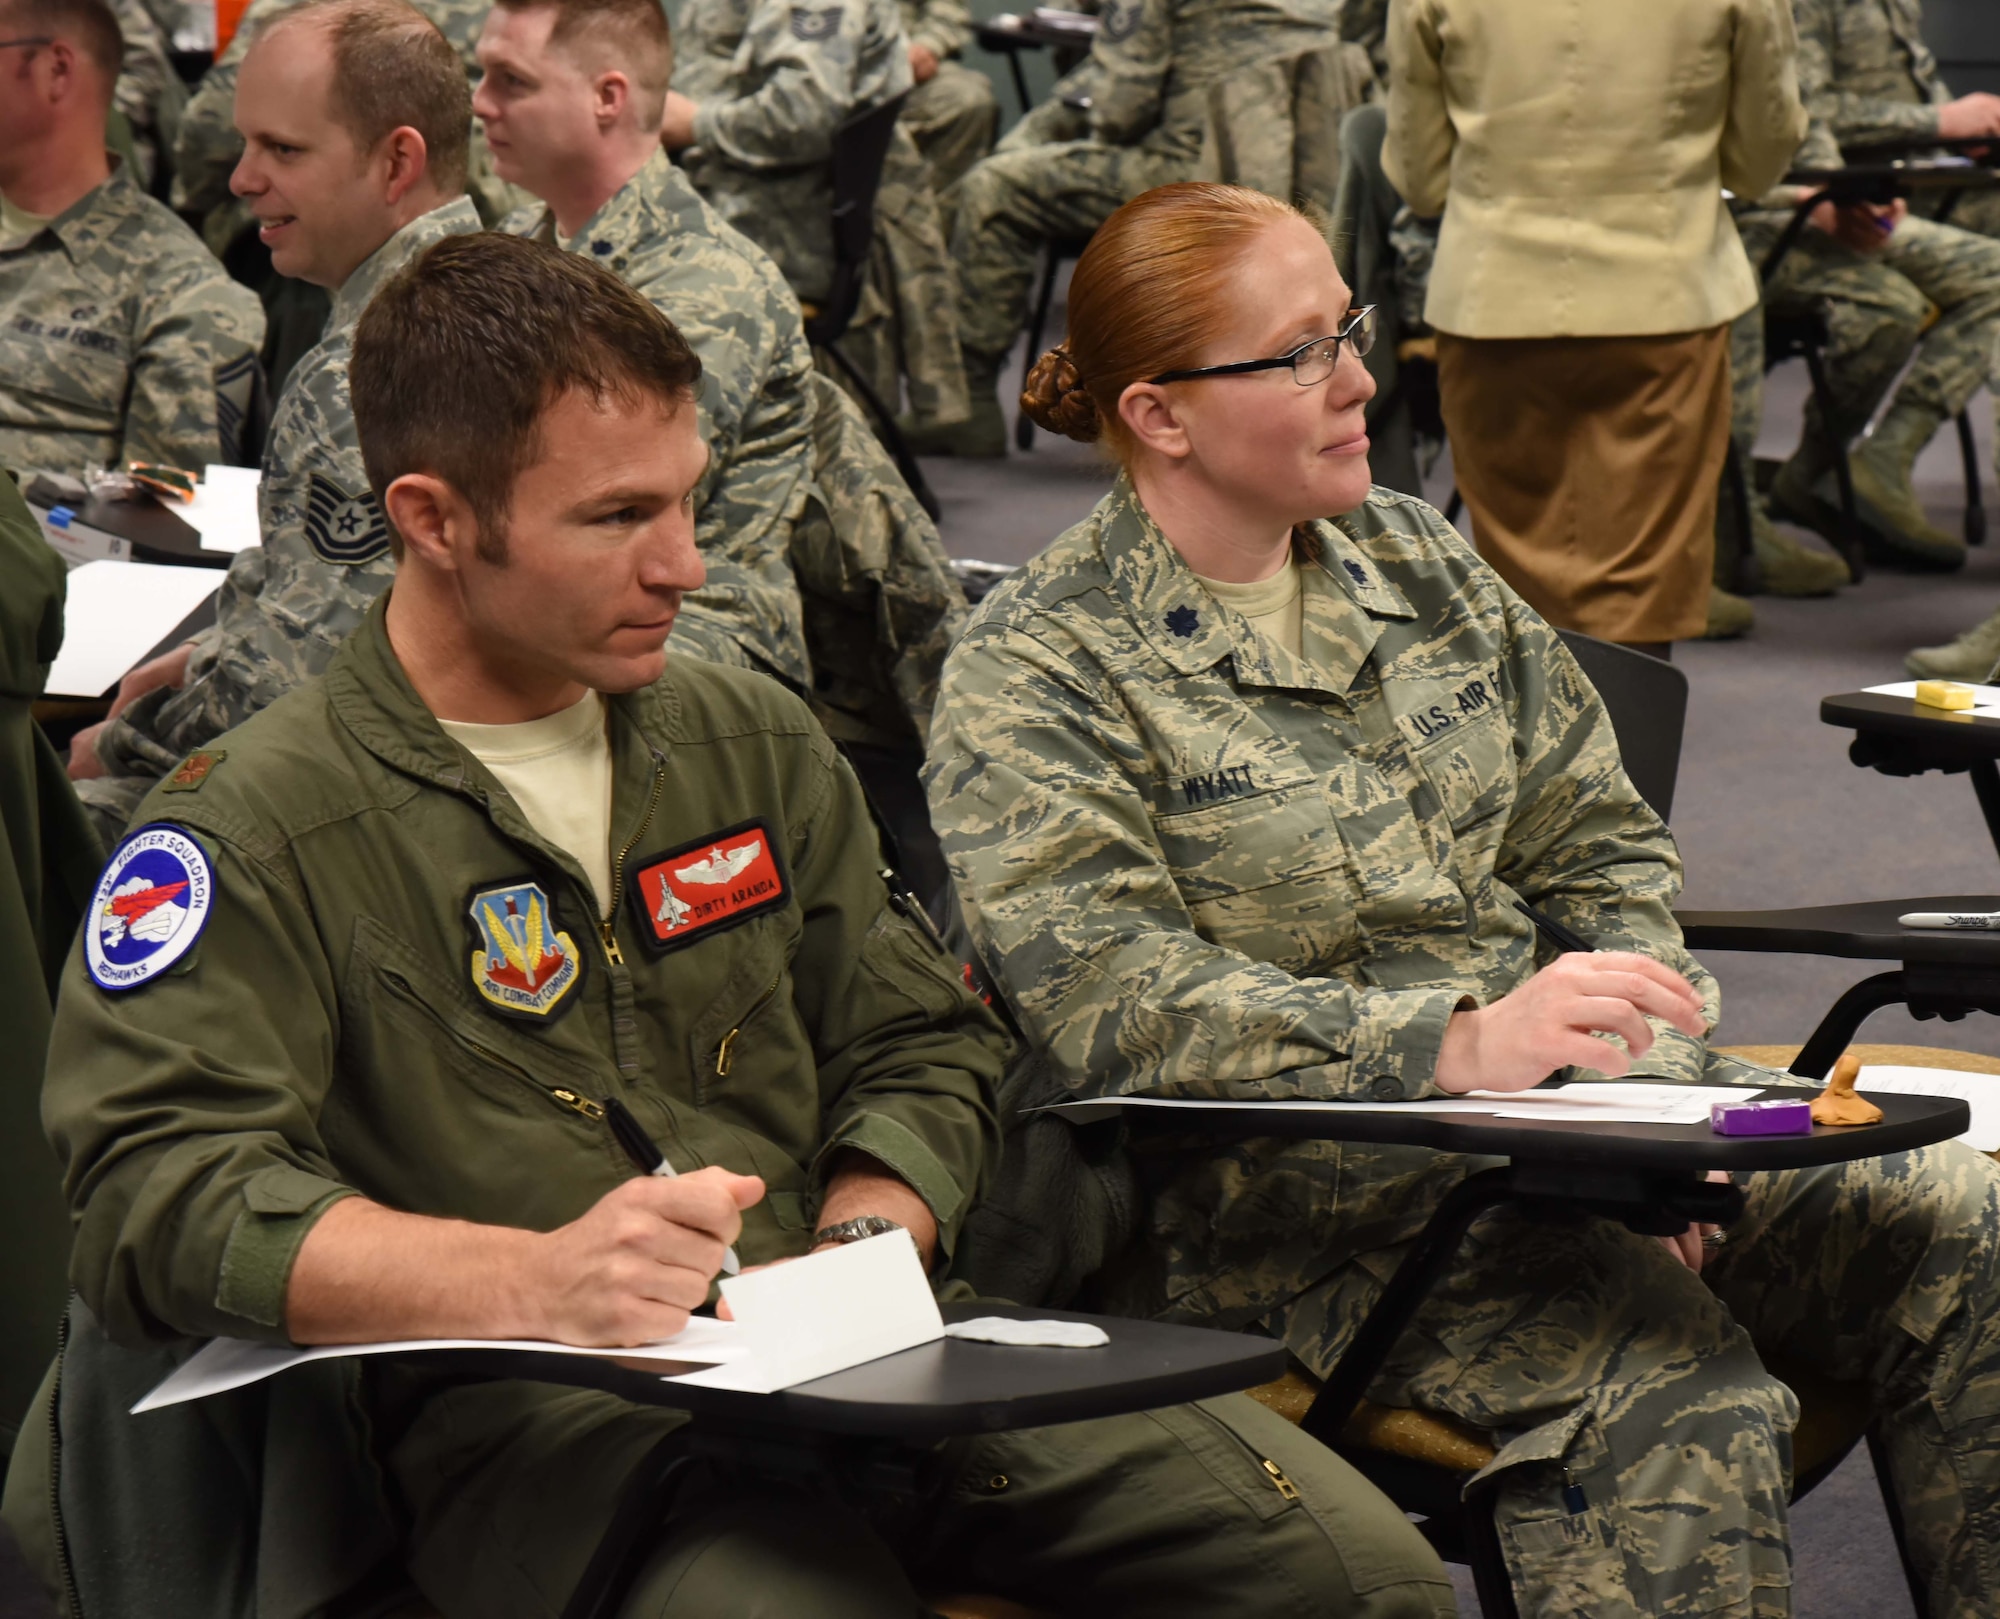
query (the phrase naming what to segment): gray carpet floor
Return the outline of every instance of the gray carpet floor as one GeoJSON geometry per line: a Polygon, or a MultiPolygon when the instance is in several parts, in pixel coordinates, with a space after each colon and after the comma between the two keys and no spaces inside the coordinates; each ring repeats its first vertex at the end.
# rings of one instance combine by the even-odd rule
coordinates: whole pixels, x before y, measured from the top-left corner
{"type": "MultiPolygon", "coordinates": [[[[1816,703],[1826,694],[1902,678],[1901,658],[1912,646],[1943,642],[2000,607],[2000,519],[1995,537],[1955,576],[1920,576],[1880,572],[1826,600],[1757,599],[1757,628],[1743,641],[1677,646],[1692,692],[1673,827],[1686,865],[1685,904],[1692,907],[1776,907],[1898,896],[2000,891],[2000,865],[1966,777],[1929,776],[1901,781],[1858,770],[1846,760],[1848,734],[1819,724],[1816,703]]],[[[1093,449],[1038,434],[1034,449],[999,462],[927,462],[943,507],[943,535],[954,556],[1023,562],[1088,511],[1111,480],[1108,465],[1093,449]]],[[[1861,1450],[1798,1509],[1794,1527],[1799,1619],[1907,1619],[1912,1612],[1867,1455],[1861,1450]]],[[[1871,970],[1861,963],[1719,954],[1707,962],[1722,984],[1724,1011],[1718,1038],[1733,1043],[1800,1043],[1839,992],[1871,970]]],[[[1863,1037],[2000,1054],[2000,1018],[1920,1024],[1898,1010],[1871,1018],[1863,1037]]],[[[1924,454],[1916,482],[1934,521],[1955,532],[1965,502],[1955,439],[1947,431],[1924,454]]],[[[1772,374],[1761,454],[1783,454],[1795,443],[1805,384],[1801,367],[1772,374]]],[[[1989,505],[2000,510],[1992,484],[1993,409],[1983,395],[1972,405],[1989,505]]],[[[1429,495],[1441,505],[1451,488],[1448,458],[1433,470],[1429,495]]],[[[1477,1614],[1469,1583],[1461,1580],[1462,1611],[1477,1614]]]]}

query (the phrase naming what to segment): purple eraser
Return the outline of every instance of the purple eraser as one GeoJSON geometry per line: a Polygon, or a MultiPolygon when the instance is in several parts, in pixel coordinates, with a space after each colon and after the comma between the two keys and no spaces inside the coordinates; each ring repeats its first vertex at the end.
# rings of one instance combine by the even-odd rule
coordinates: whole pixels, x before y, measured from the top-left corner
{"type": "Polygon", "coordinates": [[[1746,1102],[1715,1104],[1711,1111],[1711,1128],[1715,1134],[1728,1136],[1760,1136],[1810,1133],[1813,1127],[1809,1100],[1771,1099],[1746,1102]]]}

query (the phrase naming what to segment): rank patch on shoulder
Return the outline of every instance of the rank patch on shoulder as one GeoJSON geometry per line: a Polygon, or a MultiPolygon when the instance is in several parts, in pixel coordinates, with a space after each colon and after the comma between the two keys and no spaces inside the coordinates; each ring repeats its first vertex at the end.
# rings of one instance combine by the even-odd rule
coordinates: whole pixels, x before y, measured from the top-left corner
{"type": "Polygon", "coordinates": [[[202,932],[214,901],[213,875],[205,853],[189,833],[168,823],[153,823],[131,834],[117,849],[99,880],[84,929],[87,971],[101,990],[116,992],[134,988],[167,971],[191,949],[202,932]]]}
{"type": "Polygon", "coordinates": [[[309,544],[321,558],[337,565],[354,566],[370,562],[390,549],[387,524],[371,491],[350,492],[334,480],[318,472],[309,475],[305,528],[309,544]]]}
{"type": "Polygon", "coordinates": [[[767,824],[758,819],[731,827],[664,854],[633,872],[627,894],[641,927],[641,935],[653,953],[662,954],[786,905],[790,888],[767,824]]]}
{"type": "Polygon", "coordinates": [[[820,42],[833,38],[839,31],[843,9],[840,5],[816,7],[794,5],[790,12],[790,29],[795,37],[806,42],[820,42]]]}
{"type": "Polygon", "coordinates": [[[213,770],[227,758],[226,750],[201,750],[188,756],[163,783],[162,790],[168,792],[186,792],[198,790],[213,770]]]}
{"type": "Polygon", "coordinates": [[[475,891],[468,902],[468,913],[479,942],[470,957],[473,987],[486,1003],[500,1013],[533,1021],[545,1021],[568,1005],[567,997],[581,977],[581,959],[572,937],[557,928],[552,901],[538,883],[525,879],[475,891]]]}

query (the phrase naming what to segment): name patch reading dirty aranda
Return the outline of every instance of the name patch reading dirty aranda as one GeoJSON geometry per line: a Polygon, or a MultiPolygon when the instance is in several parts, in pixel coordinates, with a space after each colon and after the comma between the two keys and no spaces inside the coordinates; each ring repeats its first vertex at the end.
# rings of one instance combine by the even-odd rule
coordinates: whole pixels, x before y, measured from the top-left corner
{"type": "Polygon", "coordinates": [[[654,859],[636,870],[629,881],[628,900],[640,920],[642,937],[655,955],[676,949],[785,905],[789,899],[789,884],[767,824],[759,819],[713,833],[654,859]]]}

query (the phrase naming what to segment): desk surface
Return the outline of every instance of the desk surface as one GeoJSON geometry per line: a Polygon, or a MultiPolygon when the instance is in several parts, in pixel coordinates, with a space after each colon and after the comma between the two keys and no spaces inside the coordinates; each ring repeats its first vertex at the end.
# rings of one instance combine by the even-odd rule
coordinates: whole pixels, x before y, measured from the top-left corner
{"type": "Polygon", "coordinates": [[[1793,953],[1853,959],[1935,963],[2000,971],[2000,931],[1902,928],[1896,917],[1910,912],[2000,912],[2000,895],[1954,894],[1789,909],[1740,912],[1688,910],[1675,912],[1690,948],[1699,951],[1741,949],[1764,953],[1793,953]]]}
{"type": "Polygon", "coordinates": [[[1991,718],[1919,704],[1912,698],[1860,691],[1824,697],[1820,705],[1821,722],[1881,737],[1911,741],[1972,757],[2000,757],[2000,718],[1991,718]]]}
{"type": "Polygon", "coordinates": [[[1916,159],[1854,164],[1832,169],[1810,168],[1795,170],[1785,175],[1786,184],[1831,190],[1837,200],[1845,193],[1866,197],[1886,188],[1901,191],[1947,191],[1991,189],[2000,185],[2000,174],[1976,164],[1916,159]]]}
{"type": "MultiPolygon", "coordinates": [[[[1891,1154],[1950,1139],[1970,1128],[1969,1108],[1962,1100],[1879,1094],[1870,1098],[1884,1110],[1883,1122],[1863,1128],[1815,1127],[1810,1136],[1726,1137],[1713,1134],[1707,1124],[1683,1125],[1501,1119],[1488,1114],[1382,1110],[1294,1109],[1251,1102],[1192,1110],[1129,1108],[1108,1102],[1068,1102],[1052,1109],[1082,1124],[1120,1115],[1125,1123],[1147,1133],[1206,1139],[1283,1137],[1408,1145],[1534,1163],[1572,1164],[1659,1171],[1758,1171],[1800,1168],[1891,1154]]],[[[1793,1087],[1771,1087],[1760,1094],[1765,1098],[1817,1092],[1793,1087]]]]}
{"type": "Polygon", "coordinates": [[[803,1431],[917,1442],[1110,1416],[1219,1396],[1274,1379],[1284,1372],[1285,1349],[1267,1338],[1166,1324],[981,1302],[943,1307],[946,1322],[990,1315],[1092,1321],[1110,1333],[1111,1343],[1096,1349],[1025,1348],[943,1339],[769,1395],[690,1387],[663,1380],[656,1364],[500,1350],[426,1351],[421,1366],[481,1377],[518,1378],[602,1389],[638,1403],[668,1405],[737,1429],[794,1434],[803,1431]]]}

